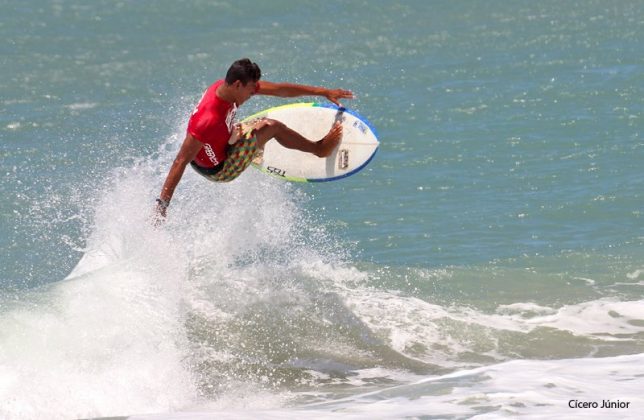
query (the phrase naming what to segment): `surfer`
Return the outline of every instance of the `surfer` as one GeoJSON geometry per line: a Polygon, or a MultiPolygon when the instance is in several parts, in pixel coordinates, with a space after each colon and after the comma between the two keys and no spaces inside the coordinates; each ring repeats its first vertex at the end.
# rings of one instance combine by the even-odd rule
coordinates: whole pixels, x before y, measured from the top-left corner
{"type": "Polygon", "coordinates": [[[175,189],[182,177],[188,163],[200,174],[214,181],[225,182],[233,180],[247,168],[258,150],[262,150],[264,146],[273,137],[284,147],[311,153],[319,157],[329,156],[338,144],[342,136],[342,127],[337,121],[325,136],[317,141],[309,140],[277,120],[265,118],[243,127],[235,122],[235,115],[238,108],[255,94],[282,97],[313,96],[321,96],[338,105],[340,99],[353,98],[352,91],[288,83],[277,83],[261,80],[261,71],[257,64],[246,58],[235,61],[230,67],[224,79],[217,81],[208,88],[193,112],[189,120],[186,136],[175,159],[172,164],[157,201],[156,211],[158,220],[164,219],[175,189]]]}

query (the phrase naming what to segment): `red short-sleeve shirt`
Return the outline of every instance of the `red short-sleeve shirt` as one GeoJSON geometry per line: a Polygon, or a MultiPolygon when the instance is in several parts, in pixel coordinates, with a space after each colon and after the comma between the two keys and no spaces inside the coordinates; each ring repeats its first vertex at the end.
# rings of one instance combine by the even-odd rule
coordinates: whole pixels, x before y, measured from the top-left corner
{"type": "Polygon", "coordinates": [[[194,110],[188,124],[187,132],[204,145],[196,156],[195,161],[199,166],[210,168],[215,166],[224,161],[227,156],[227,146],[234,124],[237,107],[234,103],[227,102],[216,95],[217,88],[225,81],[219,80],[210,86],[205,92],[202,98],[194,110]]]}

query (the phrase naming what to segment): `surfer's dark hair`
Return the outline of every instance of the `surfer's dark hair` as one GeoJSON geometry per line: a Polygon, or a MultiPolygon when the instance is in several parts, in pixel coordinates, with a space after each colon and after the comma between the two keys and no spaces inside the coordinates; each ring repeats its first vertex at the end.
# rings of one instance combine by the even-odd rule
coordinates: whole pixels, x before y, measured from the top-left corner
{"type": "Polygon", "coordinates": [[[258,65],[247,58],[243,58],[234,62],[228,70],[225,78],[225,82],[230,85],[231,84],[238,80],[244,85],[251,81],[256,82],[260,80],[261,76],[261,71],[258,65]]]}

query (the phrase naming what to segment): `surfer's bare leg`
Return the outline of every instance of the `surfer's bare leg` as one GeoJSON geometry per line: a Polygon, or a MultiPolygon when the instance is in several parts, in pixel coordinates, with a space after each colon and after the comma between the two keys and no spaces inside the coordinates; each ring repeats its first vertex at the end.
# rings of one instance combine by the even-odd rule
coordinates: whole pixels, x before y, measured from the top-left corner
{"type": "Polygon", "coordinates": [[[253,128],[253,135],[257,138],[258,146],[262,150],[268,141],[274,138],[283,146],[290,149],[294,149],[314,154],[319,157],[326,157],[330,155],[340,142],[342,135],[342,126],[338,121],[333,125],[328,133],[321,139],[317,141],[312,141],[304,137],[281,122],[276,120],[268,119],[264,119],[257,122],[253,128]]]}

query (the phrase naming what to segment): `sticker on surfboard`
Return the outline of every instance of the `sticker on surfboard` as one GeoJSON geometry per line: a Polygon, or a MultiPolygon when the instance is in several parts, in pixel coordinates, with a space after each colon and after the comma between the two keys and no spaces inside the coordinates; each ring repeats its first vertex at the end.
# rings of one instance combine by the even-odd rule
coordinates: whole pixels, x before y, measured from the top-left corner
{"type": "Polygon", "coordinates": [[[253,166],[263,172],[291,182],[322,182],[338,180],[355,174],[365,167],[373,158],[378,148],[379,144],[375,130],[366,119],[349,109],[339,107],[329,104],[307,103],[296,103],[267,109],[244,119],[241,124],[248,124],[257,119],[268,118],[280,121],[308,139],[317,140],[323,137],[337,120],[342,123],[343,131],[341,142],[329,157],[321,158],[309,153],[285,148],[275,140],[268,141],[263,152],[254,159],[253,166]]]}

